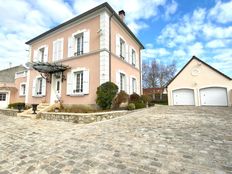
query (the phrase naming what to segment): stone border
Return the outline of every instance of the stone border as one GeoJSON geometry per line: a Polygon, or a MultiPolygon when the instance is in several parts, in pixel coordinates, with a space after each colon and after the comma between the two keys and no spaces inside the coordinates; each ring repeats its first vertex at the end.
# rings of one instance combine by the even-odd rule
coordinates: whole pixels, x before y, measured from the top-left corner
{"type": "Polygon", "coordinates": [[[37,118],[42,119],[60,121],[71,122],[81,124],[86,124],[94,122],[97,122],[114,118],[122,116],[131,112],[132,111],[123,110],[125,111],[114,111],[106,112],[88,113],[64,113],[46,112],[38,113],[37,118]]]}
{"type": "Polygon", "coordinates": [[[12,109],[0,109],[0,114],[3,114],[8,116],[12,116],[16,117],[18,112],[18,110],[12,109]]]}

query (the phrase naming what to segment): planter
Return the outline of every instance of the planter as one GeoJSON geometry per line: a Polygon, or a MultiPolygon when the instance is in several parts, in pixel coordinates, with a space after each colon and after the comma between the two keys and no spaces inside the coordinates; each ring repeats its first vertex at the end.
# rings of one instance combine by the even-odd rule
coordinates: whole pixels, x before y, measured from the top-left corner
{"type": "Polygon", "coordinates": [[[38,114],[36,112],[38,104],[32,104],[33,115],[34,114],[38,114]]]}

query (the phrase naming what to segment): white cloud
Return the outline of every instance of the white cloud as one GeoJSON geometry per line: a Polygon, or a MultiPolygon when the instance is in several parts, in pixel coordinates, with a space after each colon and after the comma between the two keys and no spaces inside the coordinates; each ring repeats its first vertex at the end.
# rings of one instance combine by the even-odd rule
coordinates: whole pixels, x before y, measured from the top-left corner
{"type": "Polygon", "coordinates": [[[211,48],[219,48],[227,46],[226,45],[226,41],[222,40],[213,40],[209,42],[206,44],[206,47],[211,48]]]}
{"type": "Polygon", "coordinates": [[[162,29],[161,33],[156,40],[156,42],[169,52],[171,56],[168,55],[166,58],[173,58],[177,60],[178,66],[183,65],[188,59],[194,55],[204,60],[209,63],[216,68],[227,74],[231,75],[232,63],[232,27],[230,22],[232,21],[232,16],[231,9],[232,1],[224,3],[218,0],[214,7],[210,9],[200,8],[196,9],[191,13],[186,14],[181,18],[180,18],[173,23],[168,24],[162,29]]]}
{"type": "MultiPolygon", "coordinates": [[[[7,67],[9,61],[13,62],[13,65],[24,63],[28,60],[27,56],[28,52],[24,51],[28,48],[24,43],[28,40],[69,19],[72,17],[84,12],[106,1],[104,0],[72,0],[68,2],[64,0],[8,0],[0,4],[0,17],[1,21],[0,32],[1,45],[0,54],[1,54],[0,61],[0,69],[7,67]]],[[[177,4],[174,0],[170,4],[170,0],[152,0],[144,2],[139,0],[123,1],[109,0],[108,3],[114,8],[116,12],[122,9],[126,10],[126,22],[136,35],[142,29],[149,27],[148,24],[142,21],[144,19],[149,19],[153,17],[162,16],[159,9],[161,8],[165,9],[168,2],[169,4],[169,15],[175,13],[177,4]]],[[[161,49],[159,55],[165,54],[165,51],[161,49]]]]}
{"type": "Polygon", "coordinates": [[[219,0],[218,2],[217,0],[217,3],[214,8],[212,8],[209,12],[209,18],[211,18],[213,20],[217,21],[219,23],[225,23],[232,22],[232,11],[231,13],[232,5],[232,1],[227,2],[223,3],[219,0]]]}
{"type": "Polygon", "coordinates": [[[192,45],[188,46],[187,51],[188,49],[188,51],[187,55],[192,56],[194,55],[198,57],[201,57],[204,51],[204,49],[202,48],[204,48],[202,43],[198,42],[196,43],[195,43],[192,45]]]}
{"type": "MultiPolygon", "coordinates": [[[[138,33],[141,29],[147,28],[148,26],[146,23],[139,21],[143,19],[148,19],[152,17],[162,16],[163,15],[159,13],[159,8],[165,8],[169,9],[167,15],[174,14],[176,10],[177,6],[177,3],[173,0],[172,1],[172,3],[168,4],[167,0],[152,0],[144,2],[145,1],[138,0],[124,1],[108,0],[107,2],[113,7],[116,12],[117,12],[123,9],[126,13],[126,22],[127,24],[134,33],[138,33]]],[[[79,0],[75,0],[74,3],[74,8],[77,13],[81,13],[94,7],[106,1],[104,0],[84,0],[86,1],[79,0]]]]}
{"type": "Polygon", "coordinates": [[[170,53],[167,49],[163,48],[154,48],[152,44],[148,43],[150,44],[146,44],[146,49],[142,51],[142,57],[144,60],[148,59],[152,59],[154,58],[159,59],[164,57],[170,55],[170,53]]]}
{"type": "Polygon", "coordinates": [[[171,3],[166,5],[165,12],[165,18],[168,19],[169,19],[171,15],[175,13],[178,7],[178,5],[176,1],[174,0],[172,0],[171,3]]]}

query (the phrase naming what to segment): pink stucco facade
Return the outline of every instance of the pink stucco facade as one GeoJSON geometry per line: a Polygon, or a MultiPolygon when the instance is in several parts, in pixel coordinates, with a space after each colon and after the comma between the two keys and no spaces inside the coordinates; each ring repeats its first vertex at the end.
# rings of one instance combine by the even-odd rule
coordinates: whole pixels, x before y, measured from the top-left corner
{"type": "MultiPolygon", "coordinates": [[[[141,94],[141,62],[140,53],[141,45],[133,37],[126,28],[121,25],[117,18],[113,17],[110,23],[110,15],[108,10],[100,9],[98,11],[88,15],[76,21],[62,27],[30,43],[30,51],[29,62],[37,62],[36,55],[38,50],[43,46],[47,49],[45,62],[62,64],[70,67],[63,73],[65,78],[61,83],[59,90],[59,95],[64,104],[95,104],[97,87],[103,83],[110,80],[118,85],[120,85],[117,79],[117,72],[122,72],[126,75],[125,82],[125,89],[127,93],[131,93],[130,78],[136,79],[136,93],[141,94]],[[83,54],[79,55],[73,54],[70,56],[71,45],[70,38],[74,38],[76,46],[77,42],[76,37],[81,34],[83,33],[83,54]],[[128,59],[124,60],[118,56],[116,50],[118,45],[116,40],[119,35],[124,39],[125,47],[127,58],[128,59]],[[76,94],[72,87],[77,85],[76,76],[77,72],[84,72],[83,77],[83,92],[76,94]],[[61,40],[62,45],[61,56],[58,60],[54,60],[54,47],[56,40],[61,40]],[[132,66],[129,56],[129,52],[126,48],[133,48],[136,54],[135,59],[136,63],[132,66]],[[109,32],[111,35],[111,44],[109,42],[109,32]],[[111,31],[109,31],[109,26],[111,23],[111,31]],[[70,76],[75,79],[70,80],[70,76]],[[71,87],[71,91],[70,88],[70,82],[72,82],[71,87]],[[111,50],[108,46],[111,45],[111,50]]],[[[50,83],[46,82],[45,92],[41,95],[36,96],[34,92],[35,88],[35,79],[40,78],[40,73],[31,68],[28,71],[27,83],[28,87],[26,101],[28,104],[45,102],[48,103],[54,103],[57,99],[57,79],[52,76],[50,83]]]]}

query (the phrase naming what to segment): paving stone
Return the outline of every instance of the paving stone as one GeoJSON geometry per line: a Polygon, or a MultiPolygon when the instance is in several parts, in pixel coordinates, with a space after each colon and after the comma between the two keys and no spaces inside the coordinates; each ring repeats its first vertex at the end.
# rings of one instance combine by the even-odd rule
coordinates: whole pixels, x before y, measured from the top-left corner
{"type": "Polygon", "coordinates": [[[0,174],[17,173],[17,174],[30,173],[50,174],[51,173],[79,173],[83,174],[88,173],[135,173],[180,174],[184,173],[189,174],[232,174],[232,143],[231,138],[232,116],[232,109],[223,107],[187,107],[185,106],[179,107],[155,106],[155,107],[134,112],[123,117],[118,118],[86,125],[81,125],[70,123],[54,121],[23,119],[19,117],[11,117],[0,115],[0,174]]]}

